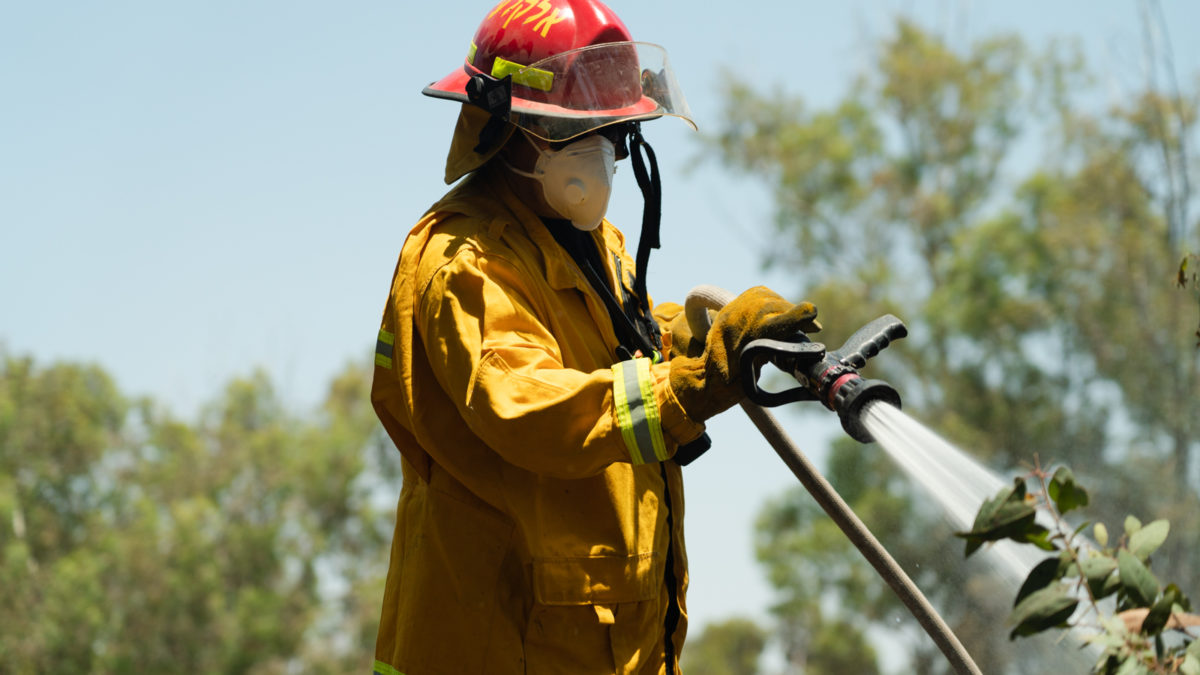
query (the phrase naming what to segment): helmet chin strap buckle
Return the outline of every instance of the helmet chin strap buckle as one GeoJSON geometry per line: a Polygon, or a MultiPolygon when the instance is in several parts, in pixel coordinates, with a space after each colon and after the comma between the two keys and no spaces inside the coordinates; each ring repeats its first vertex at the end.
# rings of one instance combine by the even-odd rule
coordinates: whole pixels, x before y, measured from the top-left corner
{"type": "Polygon", "coordinates": [[[508,123],[512,100],[512,75],[499,79],[480,73],[472,76],[465,86],[469,103],[486,111],[492,116],[479,135],[479,142],[473,150],[480,155],[485,154],[495,148],[503,137],[505,128],[508,123]]]}

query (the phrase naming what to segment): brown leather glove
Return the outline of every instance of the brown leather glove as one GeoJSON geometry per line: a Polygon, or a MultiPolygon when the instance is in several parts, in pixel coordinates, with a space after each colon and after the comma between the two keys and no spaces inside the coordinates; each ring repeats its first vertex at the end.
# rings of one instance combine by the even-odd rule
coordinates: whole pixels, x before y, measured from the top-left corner
{"type": "Polygon", "coordinates": [[[745,291],[724,307],[717,315],[703,344],[693,338],[682,312],[670,322],[668,332],[672,333],[669,384],[687,415],[695,421],[702,422],[736,404],[744,395],[739,378],[739,355],[745,345],[756,339],[786,339],[799,332],[812,333],[820,330],[820,324],[816,321],[817,309],[810,303],[793,304],[766,287],[759,286],[745,291]]]}
{"type": "Polygon", "coordinates": [[[686,319],[684,307],[676,303],[670,302],[657,303],[653,310],[654,317],[663,331],[663,339],[664,355],[668,360],[684,355],[697,356],[703,352],[704,344],[699,342],[692,348],[692,334],[686,319]]]}

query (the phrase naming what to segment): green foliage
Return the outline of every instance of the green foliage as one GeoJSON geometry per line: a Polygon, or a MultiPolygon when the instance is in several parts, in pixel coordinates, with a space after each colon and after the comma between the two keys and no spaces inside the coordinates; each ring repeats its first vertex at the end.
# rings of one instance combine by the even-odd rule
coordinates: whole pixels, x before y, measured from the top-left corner
{"type": "Polygon", "coordinates": [[[755,675],[759,672],[758,661],[766,643],[767,632],[751,620],[735,618],[706,626],[696,641],[697,647],[684,651],[681,668],[690,675],[755,675]]]}
{"type": "Polygon", "coordinates": [[[1164,543],[1169,533],[1169,522],[1165,520],[1157,520],[1128,534],[1129,538],[1128,548],[1137,559],[1145,561],[1164,543]]]}
{"type": "Polygon", "coordinates": [[[969,556],[985,542],[1011,538],[1045,547],[1046,529],[1035,522],[1036,510],[1027,498],[1024,480],[1016,480],[1012,488],[998,494],[986,502],[979,511],[971,531],[964,536],[967,540],[965,555],[969,556]]]}
{"type": "Polygon", "coordinates": [[[810,628],[809,652],[805,661],[805,673],[813,675],[842,675],[846,673],[853,673],[861,675],[875,675],[879,674],[876,652],[861,629],[847,620],[818,620],[810,628]]]}
{"type": "Polygon", "coordinates": [[[1095,531],[1104,535],[1094,544],[1079,536],[1083,526],[1070,530],[1062,516],[1063,479],[1070,478],[1071,506],[1088,502],[1087,492],[1073,480],[1071,472],[1062,467],[1049,476],[1038,468],[1028,476],[1041,488],[1027,499],[1024,491],[1025,477],[1016,478],[1014,486],[999,493],[981,507],[972,530],[956,534],[968,541],[968,557],[979,547],[970,548],[970,542],[1009,540],[1027,544],[1034,529],[1046,530],[1031,520],[1014,521],[1004,528],[996,528],[990,515],[998,510],[997,504],[1008,504],[1019,498],[1021,505],[1040,508],[1054,524],[1049,539],[1057,555],[1034,566],[1019,591],[1008,619],[1012,638],[1031,636],[1053,628],[1071,629],[1102,649],[1094,673],[1190,673],[1200,666],[1195,644],[1200,618],[1189,614],[1191,602],[1174,583],[1164,587],[1150,570],[1150,556],[1166,542],[1170,527],[1167,520],[1157,520],[1144,526],[1136,517],[1126,516],[1124,536],[1116,547],[1108,547],[1107,529],[1098,525],[1095,531]],[[1116,616],[1098,601],[1113,594],[1117,597],[1116,616]],[[1164,643],[1165,633],[1178,632],[1183,638],[1164,643]],[[1076,611],[1082,602],[1087,611],[1076,611]]]}
{"type": "Polygon", "coordinates": [[[0,538],[0,672],[60,672],[130,673],[155,672],[341,672],[368,667],[377,619],[376,592],[360,600],[360,589],[378,587],[384,570],[389,514],[371,504],[372,466],[384,461],[366,450],[382,443],[367,397],[367,368],[349,367],[334,383],[319,415],[300,418],[289,415],[263,375],[233,381],[194,425],[174,419],[147,400],[128,400],[100,368],[62,363],[39,368],[29,359],[0,354],[0,523],[14,535],[0,538]]]}
{"type": "MultiPolygon", "coordinates": [[[[769,501],[760,513],[756,529],[756,553],[779,597],[772,611],[780,619],[776,633],[788,663],[807,672],[838,673],[877,673],[876,656],[864,629],[873,622],[886,623],[898,616],[902,609],[888,588],[880,584],[871,567],[861,558],[845,536],[800,487],[769,501]]],[[[902,483],[883,456],[864,445],[846,438],[836,443],[829,460],[828,479],[845,487],[843,495],[861,517],[898,531],[910,508],[900,489],[892,492],[870,488],[882,480],[898,487],[902,483]]]]}
{"type": "Polygon", "coordinates": [[[1053,502],[1058,512],[1063,514],[1080,507],[1086,506],[1089,502],[1088,493],[1076,484],[1074,474],[1066,466],[1057,468],[1049,482],[1047,488],[1049,497],[1053,502]]]}
{"type": "MultiPolygon", "coordinates": [[[[1071,588],[1065,584],[1055,583],[1030,593],[1016,604],[1008,620],[1015,626],[1009,637],[1024,636],[1039,632],[1051,627],[1062,626],[1073,613],[1078,603],[1077,599],[1072,596],[1071,588]]],[[[1057,559],[1053,561],[1057,567],[1057,559]]]]}

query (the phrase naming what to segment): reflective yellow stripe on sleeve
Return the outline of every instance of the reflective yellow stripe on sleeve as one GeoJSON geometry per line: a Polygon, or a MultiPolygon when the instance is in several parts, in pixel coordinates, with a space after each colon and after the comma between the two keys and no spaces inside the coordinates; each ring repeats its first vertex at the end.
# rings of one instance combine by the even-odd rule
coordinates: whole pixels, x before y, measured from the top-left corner
{"type": "Polygon", "coordinates": [[[391,666],[379,660],[374,660],[373,675],[404,675],[403,673],[391,666]]]}
{"type": "Polygon", "coordinates": [[[663,438],[659,411],[653,390],[654,380],[650,372],[651,360],[646,357],[616,363],[612,368],[614,378],[613,389],[617,423],[633,463],[642,464],[653,461],[664,461],[668,458],[663,438]]]}
{"type": "Polygon", "coordinates": [[[375,365],[391,370],[393,364],[394,346],[395,339],[394,334],[381,329],[378,334],[375,357],[375,365]]]}

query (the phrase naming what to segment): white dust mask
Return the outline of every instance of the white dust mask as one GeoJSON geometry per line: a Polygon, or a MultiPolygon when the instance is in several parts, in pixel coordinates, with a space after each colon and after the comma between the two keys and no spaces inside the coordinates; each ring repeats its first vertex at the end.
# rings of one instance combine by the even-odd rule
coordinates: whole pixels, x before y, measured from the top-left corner
{"type": "Polygon", "coordinates": [[[571,143],[560,150],[542,149],[526,136],[540,153],[532,173],[507,165],[513,172],[536,180],[541,184],[545,200],[558,214],[570,220],[578,230],[591,231],[598,227],[606,212],[612,188],[612,181],[615,170],[615,148],[612,142],[598,133],[571,143]]]}

